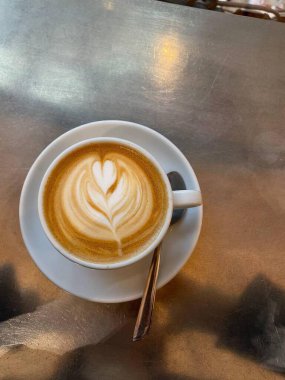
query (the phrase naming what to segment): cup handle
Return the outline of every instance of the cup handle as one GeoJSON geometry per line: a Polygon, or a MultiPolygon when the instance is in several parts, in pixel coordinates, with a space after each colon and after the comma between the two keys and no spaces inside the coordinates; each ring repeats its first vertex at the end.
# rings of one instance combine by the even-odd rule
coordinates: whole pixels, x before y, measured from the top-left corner
{"type": "Polygon", "coordinates": [[[194,207],[198,206],[202,204],[202,198],[201,193],[200,191],[190,190],[176,190],[178,191],[173,191],[173,205],[174,209],[181,208],[187,208],[194,207]]]}

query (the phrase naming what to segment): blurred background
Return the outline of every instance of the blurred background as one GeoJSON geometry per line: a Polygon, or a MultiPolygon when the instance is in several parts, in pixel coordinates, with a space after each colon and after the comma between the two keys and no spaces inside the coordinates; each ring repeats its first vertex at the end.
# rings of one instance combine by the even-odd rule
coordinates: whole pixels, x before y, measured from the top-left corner
{"type": "Polygon", "coordinates": [[[281,22],[285,22],[285,0],[217,0],[162,0],[162,1],[193,7],[234,14],[244,16],[257,18],[281,22]]]}

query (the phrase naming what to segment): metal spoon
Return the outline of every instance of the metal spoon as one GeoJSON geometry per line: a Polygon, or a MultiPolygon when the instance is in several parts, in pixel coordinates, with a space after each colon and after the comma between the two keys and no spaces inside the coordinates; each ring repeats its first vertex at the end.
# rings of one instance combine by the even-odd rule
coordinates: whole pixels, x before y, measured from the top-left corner
{"type": "MultiPolygon", "coordinates": [[[[148,332],[150,328],[153,309],[154,307],[156,291],[156,287],[159,270],[160,262],[161,242],[156,248],[154,252],[148,275],[145,289],[143,295],[138,314],[133,335],[133,341],[137,341],[142,339],[148,332]]],[[[168,177],[173,191],[174,190],[182,190],[186,189],[185,183],[181,175],[177,172],[173,171],[168,174],[168,177]]],[[[175,209],[172,214],[171,224],[178,222],[182,218],[186,211],[186,209],[175,209]]]]}

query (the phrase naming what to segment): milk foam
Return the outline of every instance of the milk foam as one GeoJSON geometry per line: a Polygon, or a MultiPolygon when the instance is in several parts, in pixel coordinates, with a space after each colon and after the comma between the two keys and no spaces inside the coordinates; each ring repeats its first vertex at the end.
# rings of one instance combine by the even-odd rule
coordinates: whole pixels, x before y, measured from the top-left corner
{"type": "Polygon", "coordinates": [[[121,254],[122,239],[133,234],[141,228],[147,221],[153,209],[153,198],[151,185],[146,175],[136,163],[126,157],[115,154],[109,154],[108,159],[102,159],[96,156],[87,157],[81,160],[77,165],[70,169],[64,183],[61,184],[61,188],[64,213],[75,230],[84,238],[104,240],[108,241],[112,240],[117,242],[118,246],[118,254],[121,254]]]}
{"type": "Polygon", "coordinates": [[[84,147],[62,160],[52,173],[46,187],[44,198],[46,218],[50,228],[57,240],[69,251],[84,258],[101,262],[119,260],[123,256],[137,253],[144,249],[155,237],[164,222],[164,218],[168,205],[167,194],[164,184],[158,171],[147,159],[128,148],[111,143],[84,147]]]}

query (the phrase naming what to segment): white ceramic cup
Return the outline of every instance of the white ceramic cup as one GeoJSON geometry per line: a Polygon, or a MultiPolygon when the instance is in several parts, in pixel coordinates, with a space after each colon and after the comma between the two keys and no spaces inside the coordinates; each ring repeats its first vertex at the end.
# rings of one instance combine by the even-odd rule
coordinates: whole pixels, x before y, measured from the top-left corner
{"type": "Polygon", "coordinates": [[[169,227],[174,207],[175,208],[188,208],[197,206],[202,204],[201,192],[194,190],[186,190],[172,191],[168,178],[158,162],[149,152],[136,144],[119,138],[114,138],[104,137],[102,138],[94,138],[82,141],[69,147],[56,157],[47,170],[43,178],[39,189],[38,200],[38,209],[40,221],[45,233],[50,241],[57,251],[72,261],[83,266],[95,269],[113,269],[127,266],[136,262],[152,252],[155,248],[161,242],[169,227]],[[45,219],[43,207],[43,196],[44,190],[47,180],[53,169],[63,158],[79,148],[93,143],[115,143],[129,147],[137,151],[147,158],[157,169],[161,175],[168,195],[168,209],[166,213],[164,222],[156,238],[145,250],[140,253],[114,263],[97,263],[81,259],[65,249],[54,237],[49,228],[45,219]]]}

